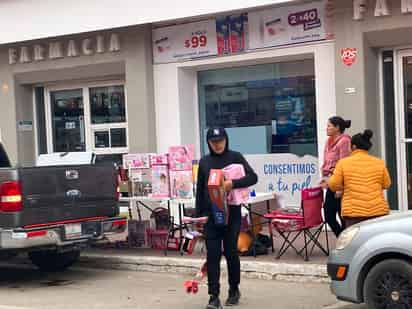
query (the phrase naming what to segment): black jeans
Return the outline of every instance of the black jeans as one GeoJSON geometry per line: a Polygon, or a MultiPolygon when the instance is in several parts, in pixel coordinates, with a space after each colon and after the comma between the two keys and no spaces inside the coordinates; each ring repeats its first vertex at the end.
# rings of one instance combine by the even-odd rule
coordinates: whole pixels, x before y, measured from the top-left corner
{"type": "Polygon", "coordinates": [[[227,262],[229,284],[231,288],[237,288],[240,282],[240,261],[237,246],[241,223],[241,206],[229,206],[229,218],[228,225],[224,227],[215,225],[212,216],[209,220],[205,227],[207,254],[207,266],[209,294],[218,296],[220,292],[220,264],[222,253],[222,242],[225,257],[227,262]]]}
{"type": "Polygon", "coordinates": [[[344,225],[344,221],[341,216],[341,199],[335,197],[335,193],[328,189],[326,193],[326,196],[324,204],[325,219],[327,224],[328,224],[336,236],[338,237],[340,233],[344,230],[345,226],[344,225]],[[337,220],[336,215],[338,215],[341,223],[340,224],[337,220]]]}

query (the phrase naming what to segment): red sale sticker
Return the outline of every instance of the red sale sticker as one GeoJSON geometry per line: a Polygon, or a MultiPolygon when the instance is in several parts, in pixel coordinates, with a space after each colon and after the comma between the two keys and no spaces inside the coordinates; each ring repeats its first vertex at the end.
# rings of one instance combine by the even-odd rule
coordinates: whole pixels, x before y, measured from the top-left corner
{"type": "Polygon", "coordinates": [[[355,62],[357,55],[357,49],[355,48],[342,48],[341,51],[341,56],[342,60],[345,65],[350,66],[355,62]]]}
{"type": "Polygon", "coordinates": [[[207,36],[205,35],[194,35],[189,39],[185,40],[185,47],[188,48],[192,48],[205,47],[207,44],[207,36]]]}

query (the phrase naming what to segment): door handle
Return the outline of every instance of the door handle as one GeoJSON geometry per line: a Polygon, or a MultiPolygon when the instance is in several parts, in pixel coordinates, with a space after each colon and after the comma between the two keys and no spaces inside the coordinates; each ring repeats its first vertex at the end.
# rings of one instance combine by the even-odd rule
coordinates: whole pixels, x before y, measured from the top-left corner
{"type": "Polygon", "coordinates": [[[402,138],[401,141],[403,143],[412,143],[412,138],[402,138]]]}

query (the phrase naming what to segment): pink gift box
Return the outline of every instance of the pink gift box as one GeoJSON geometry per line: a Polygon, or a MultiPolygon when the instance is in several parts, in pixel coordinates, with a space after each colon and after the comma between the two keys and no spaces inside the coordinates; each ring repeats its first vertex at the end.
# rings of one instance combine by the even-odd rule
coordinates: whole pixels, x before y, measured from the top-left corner
{"type": "Polygon", "coordinates": [[[191,198],[193,197],[193,179],[192,172],[191,170],[189,171],[170,171],[170,179],[171,197],[180,199],[191,198]]]}
{"type": "Polygon", "coordinates": [[[123,155],[123,165],[125,169],[134,168],[150,168],[150,163],[149,154],[127,154],[123,155]]]}
{"type": "Polygon", "coordinates": [[[194,158],[194,145],[186,145],[184,146],[173,146],[169,148],[169,165],[171,170],[176,171],[187,171],[192,170],[192,162],[194,158]]]}
{"type": "Polygon", "coordinates": [[[151,196],[155,198],[166,198],[170,197],[169,180],[169,174],[168,167],[163,165],[155,165],[157,166],[152,166],[152,194],[151,196]]]}
{"type": "Polygon", "coordinates": [[[152,154],[154,155],[150,155],[150,162],[151,166],[162,165],[168,165],[168,154],[152,154]]]}
{"type": "MultiPolygon", "coordinates": [[[[228,193],[227,198],[227,203],[230,205],[239,205],[247,203],[247,202],[249,198],[250,192],[249,188],[241,188],[239,189],[234,189],[230,192],[228,193]]],[[[241,178],[245,176],[245,172],[244,168],[242,164],[231,164],[223,169],[223,174],[224,172],[225,179],[232,180],[236,180],[241,178]]]]}

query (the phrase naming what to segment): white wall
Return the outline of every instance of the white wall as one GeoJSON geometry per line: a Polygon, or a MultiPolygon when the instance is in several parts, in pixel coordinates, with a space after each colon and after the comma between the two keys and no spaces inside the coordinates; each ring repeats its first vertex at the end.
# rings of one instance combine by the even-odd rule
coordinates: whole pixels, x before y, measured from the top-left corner
{"type": "Polygon", "coordinates": [[[181,129],[179,98],[178,76],[178,72],[175,64],[166,64],[159,66],[154,66],[154,80],[155,106],[157,141],[157,152],[167,152],[170,145],[177,145],[181,144],[181,129]]]}
{"type": "Polygon", "coordinates": [[[295,0],[211,0],[205,1],[183,0],[173,1],[167,0],[152,0],[148,1],[138,0],[72,0],[68,1],[54,0],[1,0],[0,5],[0,29],[4,29],[0,33],[0,44],[10,43],[85,32],[167,21],[183,18],[214,14],[221,12],[271,5],[294,1],[295,0]],[[5,30],[12,27],[12,31],[5,30]]]}
{"type": "MultiPolygon", "coordinates": [[[[124,30],[117,30],[121,40],[121,51],[114,53],[104,53],[88,56],[70,57],[54,60],[34,61],[30,63],[19,63],[9,66],[8,50],[7,46],[0,48],[0,127],[3,142],[13,163],[18,162],[28,164],[33,163],[35,151],[33,141],[32,132],[16,132],[16,121],[23,120],[33,120],[33,115],[27,111],[32,107],[33,97],[27,94],[32,84],[41,85],[48,83],[65,86],[72,83],[83,83],[83,81],[102,81],[121,80],[125,79],[128,122],[129,151],[133,153],[140,152],[155,152],[156,142],[155,117],[153,99],[153,78],[151,32],[151,26],[143,26],[124,30]]],[[[73,36],[74,40],[81,41],[87,34],[73,36]]],[[[46,45],[48,40],[39,42],[46,45]]]]}
{"type": "Polygon", "coordinates": [[[260,51],[233,56],[212,58],[181,63],[159,64],[154,66],[155,99],[157,139],[157,149],[161,152],[166,151],[169,146],[174,144],[189,143],[195,144],[197,149],[197,156],[200,152],[198,104],[197,87],[197,71],[201,70],[266,63],[274,63],[282,61],[290,61],[311,58],[315,58],[315,63],[318,133],[319,143],[318,147],[319,159],[323,160],[323,148],[327,138],[325,131],[327,119],[336,112],[334,43],[319,43],[315,44],[260,51]]]}

